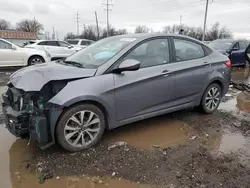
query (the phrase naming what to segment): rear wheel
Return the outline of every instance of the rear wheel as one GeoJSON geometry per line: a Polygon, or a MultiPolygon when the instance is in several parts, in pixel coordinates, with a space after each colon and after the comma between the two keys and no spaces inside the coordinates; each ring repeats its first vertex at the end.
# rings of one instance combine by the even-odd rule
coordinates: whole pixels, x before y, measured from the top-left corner
{"type": "Polygon", "coordinates": [[[28,60],[28,64],[29,66],[39,64],[46,62],[45,61],[42,57],[38,56],[33,56],[28,60]]]}
{"type": "Polygon", "coordinates": [[[211,84],[205,91],[202,98],[201,107],[203,111],[204,112],[208,114],[212,113],[216,111],[221,101],[222,96],[222,92],[221,88],[218,84],[214,83],[215,84],[211,84]]]}
{"type": "Polygon", "coordinates": [[[65,112],[57,124],[56,135],[58,143],[65,149],[71,152],[75,152],[85,150],[83,149],[88,149],[94,146],[101,138],[104,132],[105,126],[105,118],[103,112],[97,107],[93,105],[89,104],[81,104],[83,105],[78,105],[71,108],[65,112]]]}

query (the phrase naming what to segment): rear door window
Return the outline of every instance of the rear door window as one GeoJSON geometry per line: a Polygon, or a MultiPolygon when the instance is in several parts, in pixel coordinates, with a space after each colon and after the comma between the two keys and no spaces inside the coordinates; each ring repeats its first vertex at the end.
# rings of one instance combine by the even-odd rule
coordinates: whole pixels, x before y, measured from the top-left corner
{"type": "Polygon", "coordinates": [[[68,43],[72,45],[77,45],[79,41],[77,40],[67,40],[68,43]]]}
{"type": "Polygon", "coordinates": [[[176,60],[177,62],[184,61],[201,58],[205,56],[204,50],[203,50],[202,46],[198,44],[187,40],[181,39],[174,39],[174,43],[176,55],[176,60]]]}
{"type": "Polygon", "coordinates": [[[47,45],[52,46],[59,46],[58,42],[56,41],[47,41],[47,45]]]}

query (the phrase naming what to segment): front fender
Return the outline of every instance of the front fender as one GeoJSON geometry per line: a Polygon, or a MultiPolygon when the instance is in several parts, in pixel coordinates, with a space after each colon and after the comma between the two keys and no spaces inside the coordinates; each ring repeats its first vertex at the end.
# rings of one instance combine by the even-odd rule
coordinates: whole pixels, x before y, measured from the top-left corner
{"type": "Polygon", "coordinates": [[[116,123],[115,103],[114,96],[114,83],[113,76],[112,74],[108,74],[106,75],[102,75],[78,80],[69,82],[57,95],[52,98],[49,102],[50,103],[65,107],[70,107],[70,106],[80,102],[91,101],[93,101],[100,104],[104,107],[106,112],[108,116],[108,124],[109,124],[108,128],[112,129],[116,123]]]}

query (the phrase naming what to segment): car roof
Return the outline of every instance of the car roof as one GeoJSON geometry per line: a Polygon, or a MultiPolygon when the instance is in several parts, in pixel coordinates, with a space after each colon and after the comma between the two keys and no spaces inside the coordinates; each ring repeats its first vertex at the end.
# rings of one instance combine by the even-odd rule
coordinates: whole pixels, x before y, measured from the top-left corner
{"type": "Polygon", "coordinates": [[[123,38],[135,38],[141,40],[150,38],[155,37],[180,37],[182,38],[191,40],[196,41],[200,43],[202,43],[202,41],[200,41],[191,37],[186,36],[184,35],[176,34],[172,34],[156,33],[141,33],[137,34],[130,34],[120,35],[114,36],[112,37],[123,38]]]}
{"type": "Polygon", "coordinates": [[[73,40],[77,41],[75,40],[82,41],[92,41],[94,40],[84,39],[66,39],[66,41],[75,41],[73,40]]]}

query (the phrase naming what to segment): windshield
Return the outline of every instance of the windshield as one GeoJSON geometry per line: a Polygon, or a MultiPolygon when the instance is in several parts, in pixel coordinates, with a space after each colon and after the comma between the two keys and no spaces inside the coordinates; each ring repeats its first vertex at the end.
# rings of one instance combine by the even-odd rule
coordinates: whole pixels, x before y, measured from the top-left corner
{"type": "Polygon", "coordinates": [[[210,43],[207,45],[213,49],[218,50],[225,50],[225,51],[229,49],[231,46],[233,42],[234,41],[214,41],[210,43]]]}
{"type": "Polygon", "coordinates": [[[72,45],[77,45],[79,41],[77,40],[67,40],[68,43],[72,45]]]}
{"type": "Polygon", "coordinates": [[[82,66],[87,68],[89,67],[96,68],[107,62],[110,59],[132,42],[136,40],[136,38],[122,37],[110,37],[112,38],[107,38],[99,41],[70,56],[66,59],[66,61],[71,62],[76,62],[81,64],[84,65],[82,66]]]}

